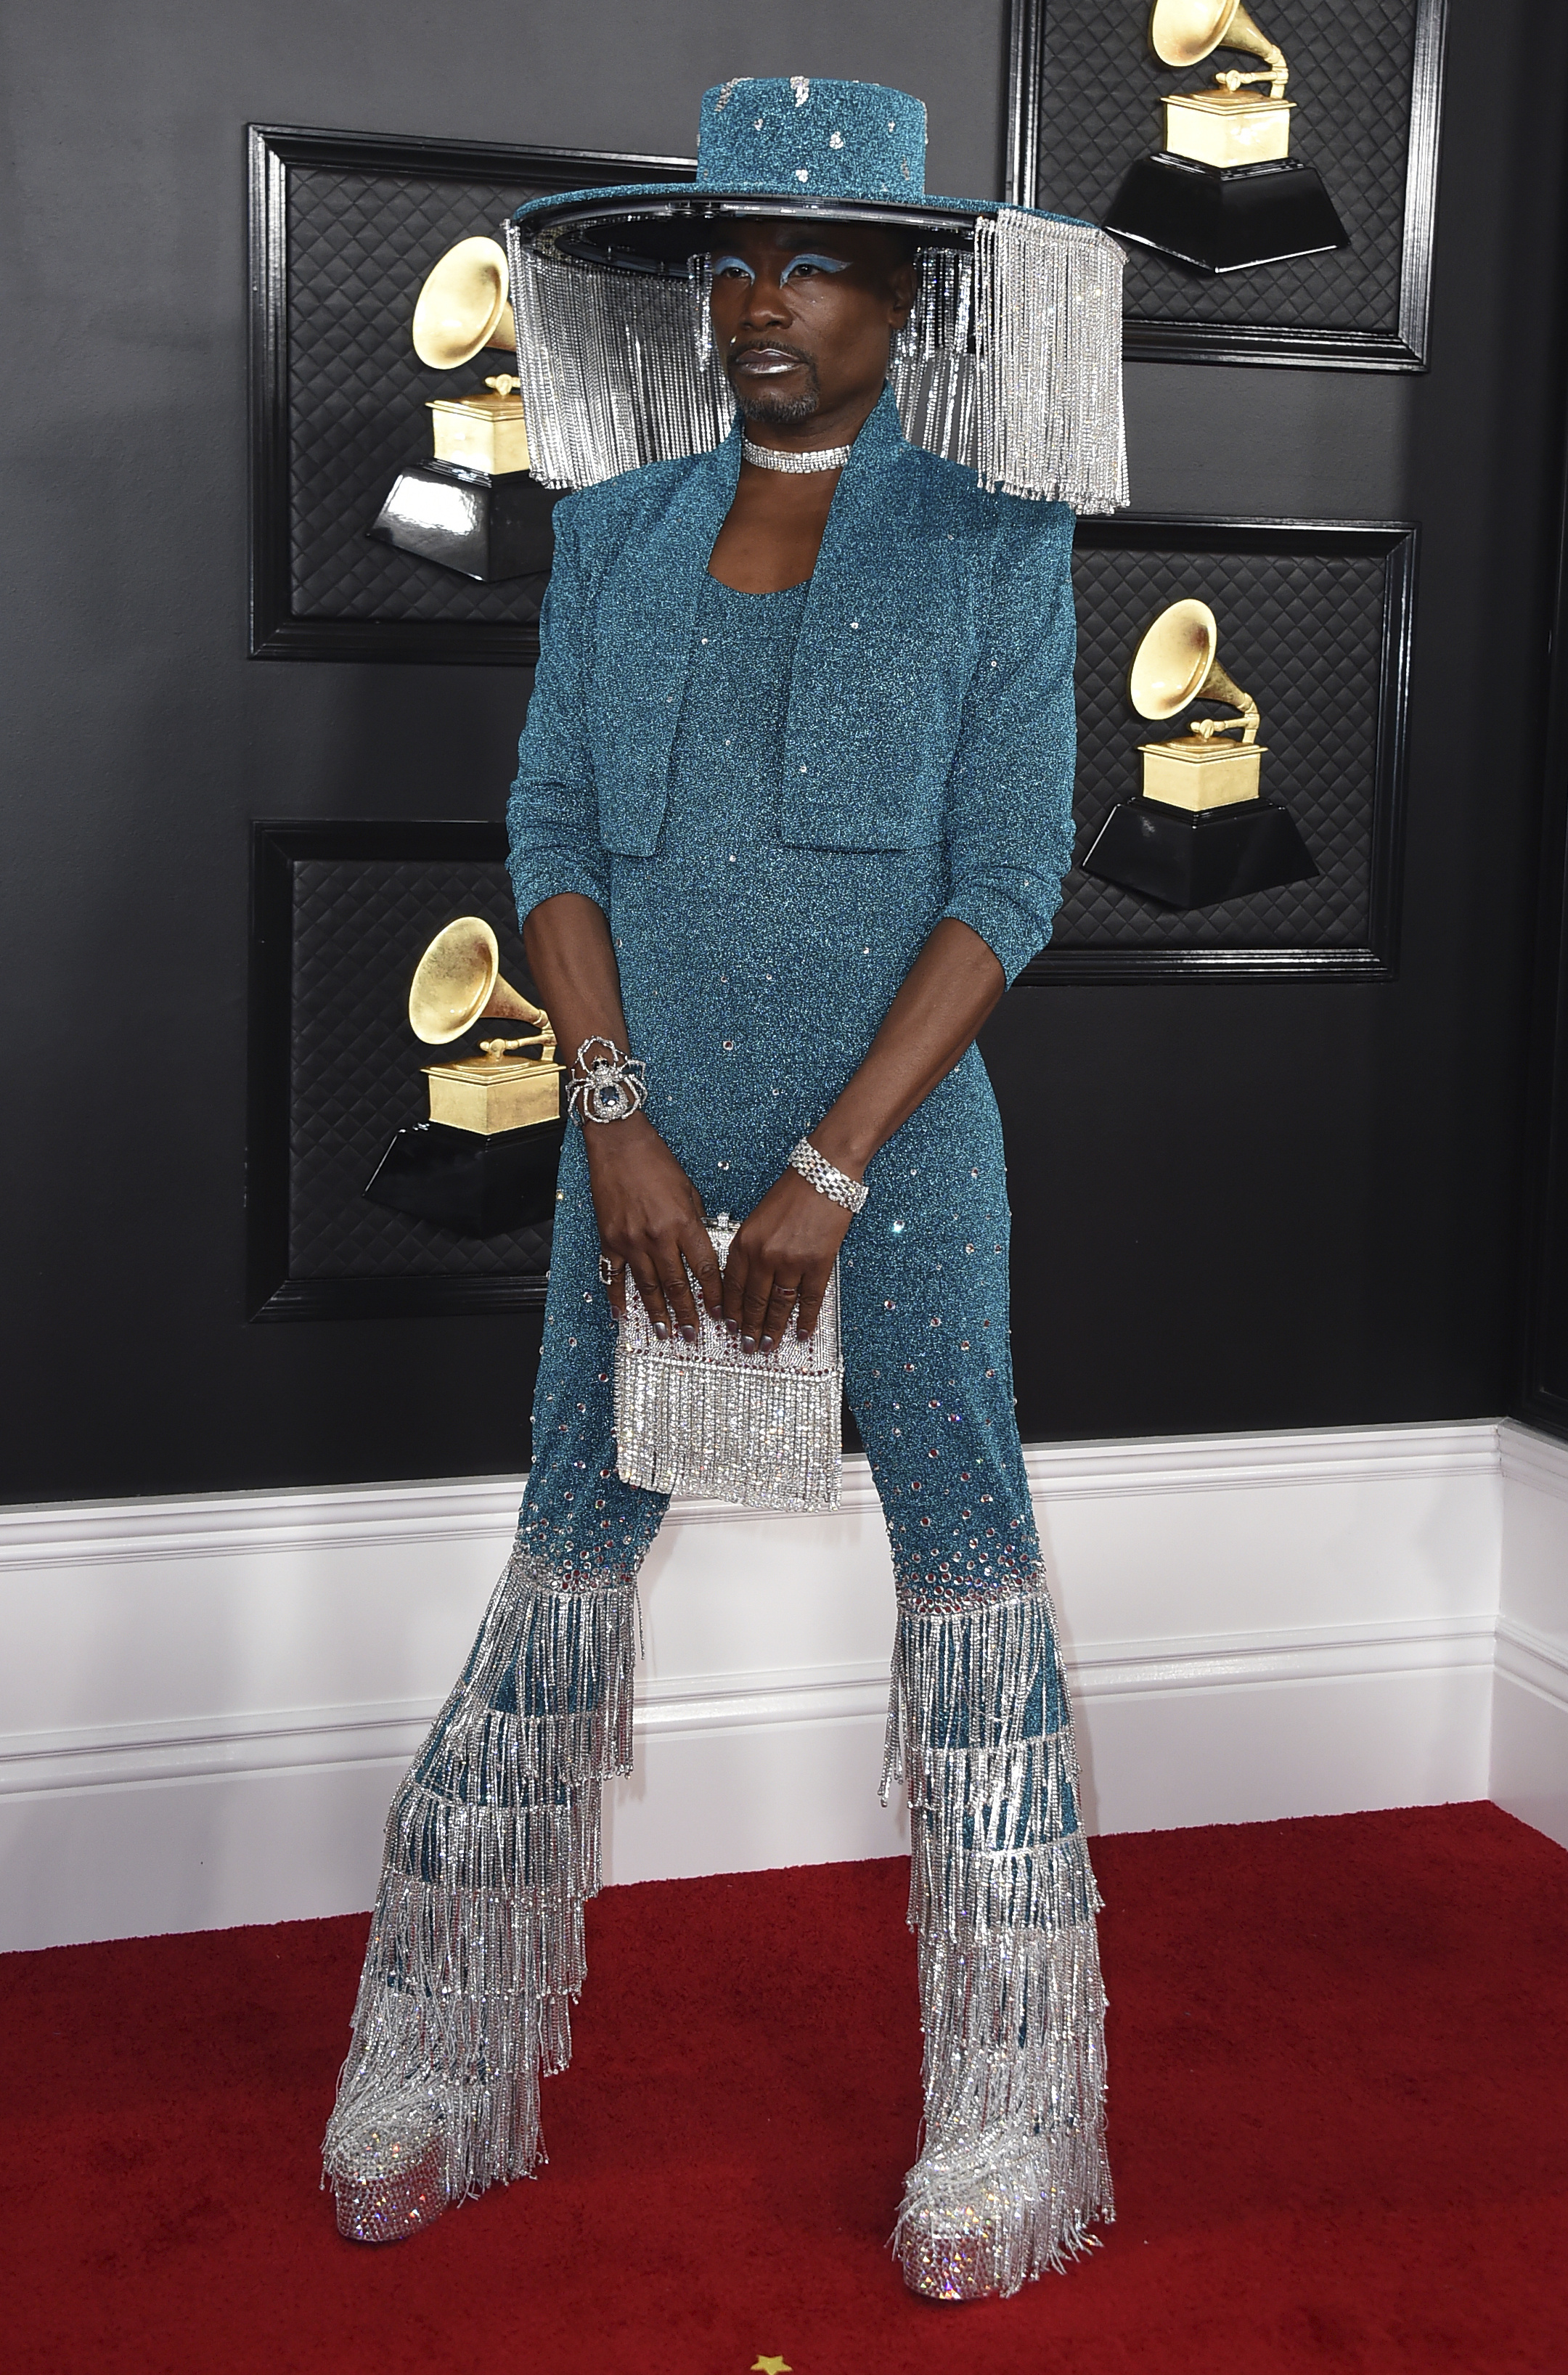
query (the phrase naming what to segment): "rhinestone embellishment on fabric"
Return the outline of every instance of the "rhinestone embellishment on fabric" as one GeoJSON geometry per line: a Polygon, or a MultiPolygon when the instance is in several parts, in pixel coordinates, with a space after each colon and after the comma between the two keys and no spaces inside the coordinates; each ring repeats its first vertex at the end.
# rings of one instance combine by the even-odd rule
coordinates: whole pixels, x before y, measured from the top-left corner
{"type": "Polygon", "coordinates": [[[756,467],[790,475],[805,475],[841,470],[847,467],[852,447],[843,445],[800,453],[785,452],[758,445],[748,437],[742,437],[742,454],[744,461],[756,467]]]}

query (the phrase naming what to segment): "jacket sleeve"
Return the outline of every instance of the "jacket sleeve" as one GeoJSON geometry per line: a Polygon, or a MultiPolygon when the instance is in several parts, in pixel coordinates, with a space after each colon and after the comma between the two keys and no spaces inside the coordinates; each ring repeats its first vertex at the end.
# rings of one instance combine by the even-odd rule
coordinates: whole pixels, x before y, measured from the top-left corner
{"type": "Polygon", "coordinates": [[[519,769],[508,803],[509,866],[520,922],[540,903],[561,892],[578,892],[609,910],[608,864],[600,838],[598,804],[587,735],[586,681],[591,609],[576,518],[576,499],[568,497],[555,506],[555,560],[540,618],[540,656],[519,750],[519,769]]]}
{"type": "Polygon", "coordinates": [[[1074,514],[1066,505],[996,497],[1009,514],[998,540],[987,631],[966,701],[957,753],[949,776],[946,828],[950,889],[945,914],[965,921],[995,951],[1009,982],[1047,940],[1073,848],[1072,797],[1076,752],[1074,679],[1076,629],[1070,570],[1074,514]]]}

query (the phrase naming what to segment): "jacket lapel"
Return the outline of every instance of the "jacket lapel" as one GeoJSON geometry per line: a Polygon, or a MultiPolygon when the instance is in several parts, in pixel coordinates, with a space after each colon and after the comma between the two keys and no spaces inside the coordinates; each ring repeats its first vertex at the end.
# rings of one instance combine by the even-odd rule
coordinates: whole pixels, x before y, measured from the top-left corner
{"type": "Polygon", "coordinates": [[[954,536],[947,506],[930,502],[927,459],[905,442],[890,389],[859,432],[835,494],[807,603],[793,668],[780,816],[784,841],[808,846],[902,847],[938,841],[942,832],[940,794],[951,760],[962,698],[973,664],[974,571],[967,539],[954,536]]]}
{"type": "Polygon", "coordinates": [[[607,576],[597,616],[595,681],[600,709],[595,741],[605,762],[600,772],[601,836],[606,847],[620,855],[647,856],[655,850],[666,804],[672,747],[690,667],[702,584],[714,540],[733,501],[740,462],[739,420],[723,444],[696,459],[660,511],[639,524],[607,576]]]}

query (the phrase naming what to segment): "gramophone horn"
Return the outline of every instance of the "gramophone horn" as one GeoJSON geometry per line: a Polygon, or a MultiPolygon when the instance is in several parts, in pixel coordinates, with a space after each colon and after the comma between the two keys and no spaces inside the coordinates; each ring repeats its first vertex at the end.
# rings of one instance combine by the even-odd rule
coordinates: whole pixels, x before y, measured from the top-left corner
{"type": "Polygon", "coordinates": [[[1163,720],[1175,715],[1196,698],[1214,662],[1218,640],[1217,621],[1211,609],[1200,600],[1185,599],[1165,609],[1147,631],[1136,651],[1129,674],[1129,694],[1134,707],[1144,717],[1163,720]]]}
{"type": "MultiPolygon", "coordinates": [[[[1159,615],[1141,639],[1129,669],[1128,691],[1132,705],[1141,715],[1153,720],[1170,719],[1196,699],[1204,698],[1235,707],[1242,715],[1244,743],[1255,741],[1261,717],[1256,703],[1232,680],[1217,661],[1218,627],[1214,613],[1204,601],[1189,598],[1174,603],[1159,615]]],[[[1201,733],[1214,729],[1207,719],[1194,729],[1201,733]]]]}
{"type": "Polygon", "coordinates": [[[458,1038],[477,1021],[494,1018],[516,1019],[548,1028],[548,1017],[501,977],[497,937],[484,919],[466,916],[447,926],[426,949],[417,967],[409,993],[408,1018],[416,1035],[428,1044],[443,1044],[458,1038]]]}
{"type": "Polygon", "coordinates": [[[1283,53],[1261,32],[1242,0],[1154,0],[1149,25],[1149,43],[1163,63],[1177,67],[1192,65],[1220,47],[1239,50],[1262,58],[1274,76],[1282,79],[1288,72],[1283,53]]]}
{"type": "Polygon", "coordinates": [[[459,242],[440,258],[422,285],[412,319],[412,343],[421,361],[437,368],[453,369],[467,361],[484,347],[515,348],[515,328],[509,293],[506,253],[493,238],[471,237],[459,242]]]}

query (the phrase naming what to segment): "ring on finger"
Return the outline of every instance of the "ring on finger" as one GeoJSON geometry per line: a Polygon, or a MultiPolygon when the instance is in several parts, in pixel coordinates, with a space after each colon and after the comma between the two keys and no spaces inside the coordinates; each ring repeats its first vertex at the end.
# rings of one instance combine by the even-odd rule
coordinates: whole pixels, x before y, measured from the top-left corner
{"type": "Polygon", "coordinates": [[[613,1286],[617,1270],[623,1267],[602,1250],[598,1258],[598,1272],[601,1284],[607,1290],[613,1286]]]}
{"type": "Polygon", "coordinates": [[[789,1319],[798,1302],[798,1287],[787,1288],[775,1286],[763,1313],[760,1340],[760,1349],[772,1351],[776,1341],[786,1332],[789,1319]],[[775,1310],[780,1314],[775,1325],[772,1316],[775,1310]]]}

